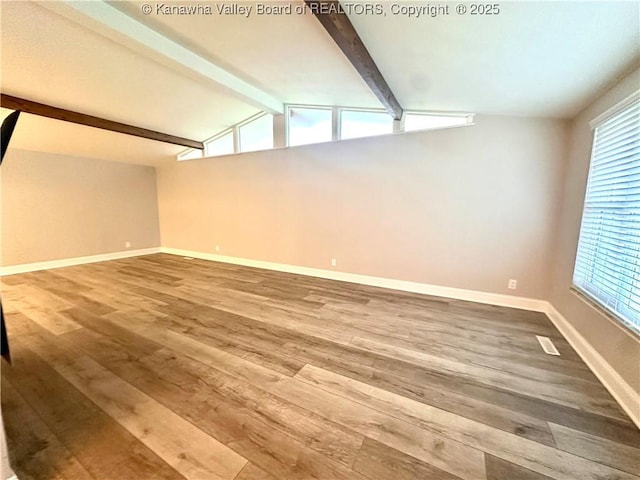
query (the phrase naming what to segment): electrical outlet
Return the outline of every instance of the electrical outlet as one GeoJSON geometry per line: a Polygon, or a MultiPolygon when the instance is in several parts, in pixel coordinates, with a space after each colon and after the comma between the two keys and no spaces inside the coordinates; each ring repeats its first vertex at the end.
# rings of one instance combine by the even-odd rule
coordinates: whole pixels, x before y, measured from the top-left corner
{"type": "Polygon", "coordinates": [[[131,243],[128,241],[126,242],[125,243],[125,248],[129,248],[131,247],[131,243]]]}
{"type": "Polygon", "coordinates": [[[335,267],[336,265],[337,267],[337,260],[334,258],[332,258],[331,261],[331,266],[335,267]]]}
{"type": "Polygon", "coordinates": [[[215,246],[215,251],[218,252],[220,251],[220,246],[218,245],[215,246]]]}
{"type": "Polygon", "coordinates": [[[508,283],[508,288],[511,289],[515,290],[517,287],[517,280],[515,279],[510,279],[508,283]]]}

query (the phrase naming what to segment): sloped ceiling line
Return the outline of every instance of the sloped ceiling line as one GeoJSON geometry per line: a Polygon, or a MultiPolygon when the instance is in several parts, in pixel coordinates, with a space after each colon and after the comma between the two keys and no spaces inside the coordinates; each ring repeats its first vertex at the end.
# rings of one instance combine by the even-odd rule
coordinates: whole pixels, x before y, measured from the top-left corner
{"type": "Polygon", "coordinates": [[[276,114],[285,112],[283,102],[261,89],[240,78],[134,19],[105,2],[96,0],[88,2],[67,1],[51,2],[42,2],[41,5],[68,19],[82,24],[101,34],[106,36],[140,52],[149,53],[193,72],[224,87],[241,100],[266,112],[276,114]]]}

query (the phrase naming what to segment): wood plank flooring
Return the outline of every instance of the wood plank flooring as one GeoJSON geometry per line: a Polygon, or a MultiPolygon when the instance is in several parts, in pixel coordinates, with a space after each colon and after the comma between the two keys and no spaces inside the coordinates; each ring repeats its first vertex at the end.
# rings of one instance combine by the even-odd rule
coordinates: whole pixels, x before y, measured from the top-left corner
{"type": "Polygon", "coordinates": [[[2,364],[2,406],[12,466],[20,479],[124,479],[267,480],[284,479],[405,480],[640,480],[640,432],[543,314],[160,254],[3,277],[2,294],[14,365],[2,364]],[[561,353],[560,358],[543,354],[534,335],[550,336],[561,353]]]}

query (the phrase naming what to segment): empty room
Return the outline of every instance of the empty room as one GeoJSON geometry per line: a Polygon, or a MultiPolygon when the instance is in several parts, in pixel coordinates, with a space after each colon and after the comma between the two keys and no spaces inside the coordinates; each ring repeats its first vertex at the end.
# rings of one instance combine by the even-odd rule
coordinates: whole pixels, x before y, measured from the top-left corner
{"type": "Polygon", "coordinates": [[[1,480],[640,480],[640,3],[636,1],[372,2],[284,0],[260,2],[52,1],[4,1],[0,3],[2,157],[0,171],[1,412],[1,480]]]}

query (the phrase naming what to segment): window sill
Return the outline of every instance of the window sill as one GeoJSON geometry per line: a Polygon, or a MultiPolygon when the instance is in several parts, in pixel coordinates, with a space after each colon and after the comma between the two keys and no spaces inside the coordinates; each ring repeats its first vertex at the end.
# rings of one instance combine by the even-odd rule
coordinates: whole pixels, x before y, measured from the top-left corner
{"type": "Polygon", "coordinates": [[[624,332],[637,340],[640,340],[640,331],[632,326],[625,320],[616,315],[601,304],[589,295],[574,285],[570,286],[570,292],[574,294],[576,297],[595,311],[606,318],[624,332]]]}

